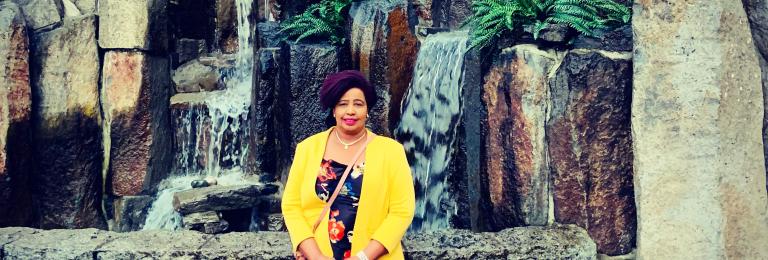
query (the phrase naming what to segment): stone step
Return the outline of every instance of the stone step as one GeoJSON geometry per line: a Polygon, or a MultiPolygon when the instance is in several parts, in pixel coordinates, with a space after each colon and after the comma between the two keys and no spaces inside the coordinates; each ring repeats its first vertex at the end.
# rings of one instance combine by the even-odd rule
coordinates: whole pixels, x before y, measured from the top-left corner
{"type": "MultiPolygon", "coordinates": [[[[69,230],[42,230],[12,227],[0,229],[0,258],[15,259],[28,259],[32,257],[46,259],[128,259],[149,258],[160,259],[175,258],[204,259],[292,259],[291,247],[288,232],[240,232],[212,235],[191,231],[145,231],[121,233],[91,229],[69,230]]],[[[547,227],[521,227],[508,229],[493,233],[474,233],[467,230],[445,230],[408,235],[403,240],[405,259],[597,259],[596,246],[585,230],[573,225],[555,225],[547,227]]]]}
{"type": "Polygon", "coordinates": [[[198,212],[239,209],[257,206],[262,196],[274,194],[277,190],[277,186],[270,184],[244,184],[242,185],[226,186],[218,185],[187,190],[175,193],[173,203],[175,209],[182,214],[186,214],[198,212]]]}

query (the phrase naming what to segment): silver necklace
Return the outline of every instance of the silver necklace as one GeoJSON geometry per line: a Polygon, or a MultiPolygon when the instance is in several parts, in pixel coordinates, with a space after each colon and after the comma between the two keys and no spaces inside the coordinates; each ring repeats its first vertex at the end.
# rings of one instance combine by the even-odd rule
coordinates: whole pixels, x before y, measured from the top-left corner
{"type": "Polygon", "coordinates": [[[338,141],[343,145],[345,150],[348,150],[349,146],[353,145],[363,139],[366,135],[366,134],[363,135],[356,140],[350,143],[345,143],[340,137],[338,133],[338,130],[335,130],[334,132],[336,136],[338,141]]]}

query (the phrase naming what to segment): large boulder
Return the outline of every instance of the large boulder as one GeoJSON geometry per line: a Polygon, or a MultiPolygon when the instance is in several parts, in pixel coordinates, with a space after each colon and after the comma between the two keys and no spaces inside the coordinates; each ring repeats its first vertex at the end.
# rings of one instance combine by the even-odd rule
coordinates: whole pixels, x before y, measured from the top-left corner
{"type": "Polygon", "coordinates": [[[105,54],[102,77],[101,100],[104,118],[104,141],[110,176],[112,194],[120,196],[129,196],[153,194],[156,185],[168,175],[171,169],[172,141],[170,126],[169,107],[170,91],[169,66],[167,58],[158,57],[135,51],[110,51],[105,54]]]}
{"type": "Polygon", "coordinates": [[[31,114],[31,91],[29,75],[29,41],[27,37],[27,29],[20,9],[13,2],[0,2],[0,226],[15,226],[28,225],[32,214],[29,180],[31,176],[31,159],[32,151],[30,146],[31,114]]]}
{"type": "MultiPolygon", "coordinates": [[[[765,95],[768,93],[768,1],[764,0],[744,0],[743,2],[750,22],[752,35],[758,53],[762,74],[763,95],[764,105],[764,115],[768,115],[768,96],[765,95]]],[[[768,116],[764,116],[763,125],[763,133],[764,153],[766,157],[766,166],[768,166],[768,138],[768,116]]],[[[766,187],[768,193],[768,184],[766,187]]]]}
{"type": "Polygon", "coordinates": [[[634,181],[638,216],[637,257],[650,259],[709,258],[768,259],[768,236],[764,235],[768,227],[768,203],[762,138],[763,100],[759,66],[742,1],[718,0],[692,3],[647,1],[635,1],[632,25],[635,37],[634,52],[634,82],[631,125],[634,151],[634,181]]]}
{"type": "Polygon", "coordinates": [[[57,26],[62,22],[63,12],[62,0],[12,0],[20,6],[25,17],[27,26],[32,30],[36,30],[44,28],[51,28],[57,26]]]}
{"type": "Polygon", "coordinates": [[[349,37],[352,68],[361,71],[376,88],[379,99],[375,107],[369,107],[372,130],[377,133],[389,136],[400,120],[400,104],[407,90],[412,77],[418,50],[418,41],[412,32],[408,14],[406,1],[383,2],[379,1],[354,2],[350,8],[351,28],[349,37]]]}
{"type": "Polygon", "coordinates": [[[550,89],[548,75],[551,68],[557,64],[557,56],[553,53],[545,52],[532,45],[519,45],[511,48],[504,49],[486,76],[482,94],[487,113],[485,144],[486,158],[484,163],[487,173],[483,182],[487,190],[492,213],[488,214],[494,230],[521,225],[544,225],[548,224],[550,171],[547,161],[547,147],[545,129],[546,118],[549,106],[550,89]]]}
{"type": "Polygon", "coordinates": [[[217,185],[208,187],[192,189],[176,192],[173,197],[173,205],[175,210],[182,214],[196,213],[198,212],[227,210],[249,208],[257,206],[260,201],[262,195],[271,195],[277,191],[277,186],[260,184],[243,184],[231,186],[217,185]]]}
{"type": "Polygon", "coordinates": [[[93,14],[74,18],[66,18],[60,28],[36,34],[32,39],[32,46],[30,67],[33,98],[33,109],[34,125],[33,133],[36,158],[36,178],[32,181],[40,217],[40,226],[44,228],[67,228],[106,227],[100,212],[102,185],[102,153],[99,105],[98,101],[99,61],[98,48],[96,42],[96,18],[93,14]]]}
{"type": "Polygon", "coordinates": [[[330,45],[314,44],[285,44],[282,49],[280,56],[286,63],[280,67],[282,80],[277,93],[277,99],[280,100],[277,110],[282,112],[277,121],[276,129],[284,129],[288,131],[279,131],[277,138],[281,145],[279,168],[285,171],[280,174],[282,182],[287,180],[288,171],[296,145],[304,139],[316,133],[326,130],[335,123],[328,109],[323,109],[319,101],[319,91],[323,81],[328,74],[340,71],[339,62],[339,56],[340,50],[336,47],[330,45]]]}
{"type": "Polygon", "coordinates": [[[176,93],[183,93],[220,90],[224,88],[224,84],[219,80],[221,76],[220,70],[213,66],[206,65],[198,60],[192,60],[180,66],[173,71],[172,77],[176,93]]]}
{"type": "Polygon", "coordinates": [[[278,153],[277,132],[276,123],[279,103],[276,97],[280,82],[281,57],[279,48],[261,48],[256,52],[254,64],[254,86],[252,91],[251,116],[251,127],[252,131],[251,140],[251,151],[253,155],[253,161],[255,169],[267,181],[276,181],[280,177],[278,171],[278,153]]]}
{"type": "Polygon", "coordinates": [[[547,125],[547,138],[549,150],[549,159],[552,169],[554,213],[555,221],[559,223],[576,224],[586,229],[597,244],[599,253],[611,255],[621,255],[629,253],[635,247],[636,214],[632,178],[632,149],[630,122],[632,65],[630,53],[612,53],[589,50],[574,50],[566,54],[551,83],[552,104],[548,112],[551,116],[547,125]]]}
{"type": "Polygon", "coordinates": [[[125,232],[142,230],[149,210],[154,200],[152,196],[145,195],[139,196],[123,196],[116,199],[114,203],[114,217],[115,225],[112,231],[125,232]]]}
{"type": "Polygon", "coordinates": [[[414,0],[413,3],[415,11],[419,21],[419,25],[423,27],[433,27],[450,28],[454,29],[459,28],[462,24],[472,13],[471,7],[472,1],[470,0],[414,0]]]}
{"type": "Polygon", "coordinates": [[[166,9],[167,9],[168,0],[137,0],[133,1],[113,0],[104,0],[99,2],[98,10],[99,16],[99,35],[98,39],[100,47],[106,49],[133,49],[162,52],[167,50],[169,37],[167,27],[168,18],[166,9]]]}

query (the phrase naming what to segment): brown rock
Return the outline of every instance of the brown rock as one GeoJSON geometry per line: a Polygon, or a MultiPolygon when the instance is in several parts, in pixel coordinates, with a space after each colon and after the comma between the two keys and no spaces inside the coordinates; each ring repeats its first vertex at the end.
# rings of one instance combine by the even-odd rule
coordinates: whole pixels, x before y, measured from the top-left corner
{"type": "Polygon", "coordinates": [[[155,186],[169,174],[172,154],[171,149],[172,141],[170,133],[169,102],[169,67],[167,59],[153,56],[134,51],[111,51],[106,53],[103,70],[102,105],[104,111],[105,147],[109,147],[109,169],[113,194],[120,196],[131,196],[153,193],[155,186]]]}
{"type": "Polygon", "coordinates": [[[418,50],[418,42],[415,36],[411,31],[405,4],[379,3],[370,0],[370,2],[353,3],[351,14],[353,18],[350,38],[353,68],[362,71],[377,89],[379,101],[371,110],[373,129],[377,133],[391,136],[391,130],[397,127],[400,117],[400,104],[411,80],[418,50]]]}
{"type": "Polygon", "coordinates": [[[32,39],[32,44],[30,68],[32,89],[37,102],[33,103],[34,123],[33,135],[36,154],[36,178],[33,182],[41,219],[39,224],[43,228],[65,228],[106,227],[100,209],[102,186],[102,153],[100,119],[98,101],[99,59],[96,41],[96,18],[93,14],[74,18],[66,18],[62,26],[57,29],[36,34],[32,39]]]}
{"type": "Polygon", "coordinates": [[[546,225],[548,212],[549,170],[546,159],[545,128],[547,103],[549,94],[547,76],[551,67],[555,65],[555,56],[540,50],[532,45],[519,45],[515,47],[503,50],[497,61],[485,78],[483,100],[487,108],[487,135],[485,139],[487,155],[485,164],[487,171],[487,183],[492,211],[491,219],[493,230],[522,225],[546,225]]]}
{"type": "Polygon", "coordinates": [[[722,258],[745,259],[768,259],[768,235],[768,198],[765,190],[766,180],[762,139],[763,99],[759,65],[742,1],[717,0],[705,2],[679,2],[635,1],[632,27],[635,37],[633,56],[634,61],[632,119],[634,181],[638,216],[637,257],[649,259],[701,259],[722,258]]]}
{"type": "Polygon", "coordinates": [[[135,0],[131,1],[115,0],[103,0],[99,2],[98,10],[99,14],[99,35],[98,42],[100,47],[106,49],[137,49],[147,51],[163,52],[167,50],[169,44],[168,40],[169,36],[167,29],[167,21],[168,23],[167,10],[168,0],[135,0]]]}
{"type": "Polygon", "coordinates": [[[628,254],[635,246],[636,217],[632,179],[632,147],[630,131],[631,77],[632,64],[628,53],[619,53],[608,54],[595,51],[578,50],[567,53],[552,82],[552,109],[547,131],[550,160],[552,165],[555,221],[568,224],[576,224],[586,229],[597,244],[599,253],[611,255],[628,254]]]}
{"type": "Polygon", "coordinates": [[[0,226],[15,226],[28,225],[32,213],[29,183],[31,168],[31,154],[29,133],[31,129],[31,91],[29,75],[29,44],[25,22],[20,9],[10,1],[0,3],[0,73],[0,118],[0,226]]]}
{"type": "Polygon", "coordinates": [[[265,187],[264,185],[244,184],[243,185],[229,186],[218,185],[181,191],[174,194],[173,204],[175,209],[182,214],[186,214],[198,212],[250,208],[257,205],[260,200],[260,196],[265,187]]]}

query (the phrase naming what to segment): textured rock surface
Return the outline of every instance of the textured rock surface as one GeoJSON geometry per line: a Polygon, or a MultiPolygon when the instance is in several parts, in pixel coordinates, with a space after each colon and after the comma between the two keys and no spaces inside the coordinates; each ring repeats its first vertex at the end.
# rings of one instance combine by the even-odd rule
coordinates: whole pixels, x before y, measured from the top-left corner
{"type": "Polygon", "coordinates": [[[406,259],[527,259],[531,258],[542,259],[597,259],[595,245],[584,230],[572,225],[557,225],[550,227],[530,227],[506,229],[495,233],[473,233],[466,230],[444,230],[408,235],[403,242],[406,259]]]}
{"type": "Polygon", "coordinates": [[[97,1],[99,0],[71,0],[76,6],[82,14],[95,14],[97,10],[96,8],[97,6],[97,1]]]}
{"type": "Polygon", "coordinates": [[[224,210],[248,208],[258,205],[261,196],[273,194],[277,191],[276,186],[259,184],[254,185],[248,184],[242,184],[244,185],[226,186],[218,185],[182,191],[175,193],[173,203],[175,209],[182,214],[186,214],[198,212],[224,210]]]}
{"type": "Polygon", "coordinates": [[[219,82],[220,74],[217,68],[205,65],[196,59],[182,65],[173,71],[172,79],[177,93],[183,93],[218,90],[225,88],[223,84],[219,82]]]}
{"type": "Polygon", "coordinates": [[[659,259],[686,258],[723,258],[768,259],[768,236],[764,235],[768,227],[765,166],[761,136],[763,105],[758,61],[741,1],[718,0],[720,1],[672,2],[636,1],[633,14],[634,50],[634,84],[632,108],[632,130],[634,153],[634,180],[638,218],[638,258],[659,259]]]}
{"type": "Polygon", "coordinates": [[[47,27],[54,27],[61,23],[63,14],[63,6],[61,0],[13,0],[13,2],[17,3],[21,8],[26,21],[27,27],[32,30],[36,30],[47,27]]]}
{"type": "Polygon", "coordinates": [[[147,214],[154,200],[152,196],[124,196],[117,199],[114,204],[114,218],[116,226],[114,231],[125,232],[141,230],[143,228],[147,214]]]}
{"type": "Polygon", "coordinates": [[[156,230],[151,231],[141,231],[118,234],[117,238],[92,249],[93,257],[88,259],[175,259],[179,258],[186,259],[194,259],[200,255],[199,249],[212,237],[193,231],[175,231],[171,232],[156,230]]]}
{"type": "Polygon", "coordinates": [[[173,53],[173,62],[172,64],[173,68],[177,68],[180,65],[188,62],[197,58],[201,56],[207,52],[206,41],[203,39],[193,39],[184,38],[176,40],[175,50],[173,53]]]}
{"type": "Polygon", "coordinates": [[[13,2],[1,2],[0,7],[0,105],[0,159],[0,226],[15,226],[28,225],[31,218],[31,194],[29,186],[31,159],[30,138],[29,133],[31,129],[31,91],[29,75],[29,41],[27,37],[27,30],[21,10],[13,2]]]}
{"type": "Polygon", "coordinates": [[[632,37],[632,29],[631,25],[626,25],[621,27],[609,29],[599,29],[595,30],[596,37],[591,37],[580,34],[574,38],[572,46],[575,49],[597,49],[611,51],[632,51],[633,44],[632,37]]]}
{"type": "Polygon", "coordinates": [[[271,181],[275,181],[279,179],[279,175],[277,165],[278,161],[279,147],[277,142],[276,121],[279,116],[277,114],[279,105],[276,98],[276,94],[279,88],[280,76],[279,72],[281,64],[280,50],[277,48],[260,48],[255,56],[254,67],[254,85],[252,95],[251,111],[252,147],[254,166],[259,175],[263,176],[264,180],[271,181]]]}
{"type": "Polygon", "coordinates": [[[566,54],[551,83],[552,96],[551,115],[547,129],[549,156],[552,165],[555,221],[559,223],[576,224],[586,229],[598,245],[598,252],[610,255],[628,254],[635,246],[636,215],[632,179],[632,146],[630,134],[630,123],[632,63],[630,53],[608,53],[595,51],[577,50],[566,54]]]}
{"type": "Polygon", "coordinates": [[[99,1],[98,13],[99,11],[99,47],[107,49],[135,49],[161,52],[167,50],[168,44],[167,18],[166,11],[168,0],[137,0],[133,1],[113,0],[99,1]]]}
{"type": "Polygon", "coordinates": [[[395,1],[384,3],[373,1],[353,3],[350,12],[352,17],[351,32],[349,38],[351,49],[351,59],[353,68],[362,72],[376,88],[379,99],[375,107],[369,107],[370,124],[374,132],[385,135],[391,135],[391,130],[397,127],[400,117],[400,105],[411,80],[418,50],[418,42],[415,36],[411,31],[407,13],[405,1],[395,1]]]}
{"type": "Polygon", "coordinates": [[[34,138],[34,146],[36,150],[36,177],[32,182],[41,217],[40,226],[44,228],[68,228],[105,227],[99,209],[102,183],[101,179],[102,151],[98,100],[99,60],[96,41],[95,16],[89,15],[76,18],[66,18],[61,28],[34,35],[31,42],[33,46],[30,65],[33,98],[34,138]]]}
{"type": "MultiPolygon", "coordinates": [[[[119,233],[90,229],[80,230],[53,230],[47,231],[24,228],[0,228],[0,254],[5,252],[5,259],[35,259],[39,258],[68,259],[162,259],[173,258],[198,259],[293,259],[288,234],[284,232],[238,232],[216,235],[208,235],[192,231],[146,231],[119,233]]],[[[550,227],[529,227],[509,229],[494,233],[472,233],[466,230],[444,230],[405,236],[403,242],[406,259],[529,259],[534,258],[557,259],[596,259],[595,245],[584,230],[573,225],[558,225],[550,227]]]]}
{"type": "Polygon", "coordinates": [[[286,44],[283,48],[280,55],[287,65],[281,68],[281,85],[278,91],[277,96],[279,103],[278,111],[283,111],[277,121],[277,129],[290,129],[290,131],[280,131],[277,138],[281,145],[281,161],[279,165],[280,169],[285,169],[281,176],[281,180],[286,180],[291,159],[297,143],[313,134],[326,130],[334,123],[329,111],[322,108],[319,99],[319,90],[323,81],[328,74],[339,71],[339,49],[329,45],[286,44]]]}
{"type": "Polygon", "coordinates": [[[281,38],[279,33],[280,27],[279,23],[275,22],[261,22],[263,23],[258,23],[256,27],[258,40],[257,44],[258,48],[275,48],[279,47],[281,38]]]}
{"type": "Polygon", "coordinates": [[[549,201],[549,167],[547,163],[547,149],[545,139],[545,126],[549,97],[549,82],[547,76],[556,62],[555,54],[542,51],[531,45],[520,45],[503,50],[497,61],[485,78],[483,97],[488,117],[485,141],[487,178],[486,183],[492,209],[491,219],[494,230],[521,225],[544,225],[548,223],[549,201]]]}
{"type": "Polygon", "coordinates": [[[171,169],[172,143],[170,128],[169,105],[170,93],[169,65],[167,59],[133,51],[110,51],[105,54],[102,78],[101,98],[104,120],[105,134],[105,149],[109,149],[109,171],[111,178],[111,193],[120,196],[130,196],[142,194],[151,194],[159,182],[167,177],[171,169]]]}
{"type": "Polygon", "coordinates": [[[94,229],[70,230],[62,229],[58,230],[39,231],[34,233],[28,233],[19,237],[15,240],[3,246],[4,259],[80,259],[85,260],[94,258],[94,249],[111,240],[118,236],[118,233],[110,232],[94,229]]]}
{"type": "Polygon", "coordinates": [[[471,0],[414,0],[413,3],[415,11],[419,21],[419,26],[432,27],[439,27],[457,29],[471,14],[471,0]]]}
{"type": "MultiPolygon", "coordinates": [[[[768,138],[768,115],[768,101],[768,1],[764,0],[745,0],[743,1],[750,23],[751,31],[754,42],[758,52],[762,74],[762,78],[764,109],[763,132],[764,154],[766,157],[766,166],[768,166],[768,138]]],[[[768,183],[766,189],[768,193],[768,183]]],[[[768,177],[768,171],[766,173],[768,177]]]]}

